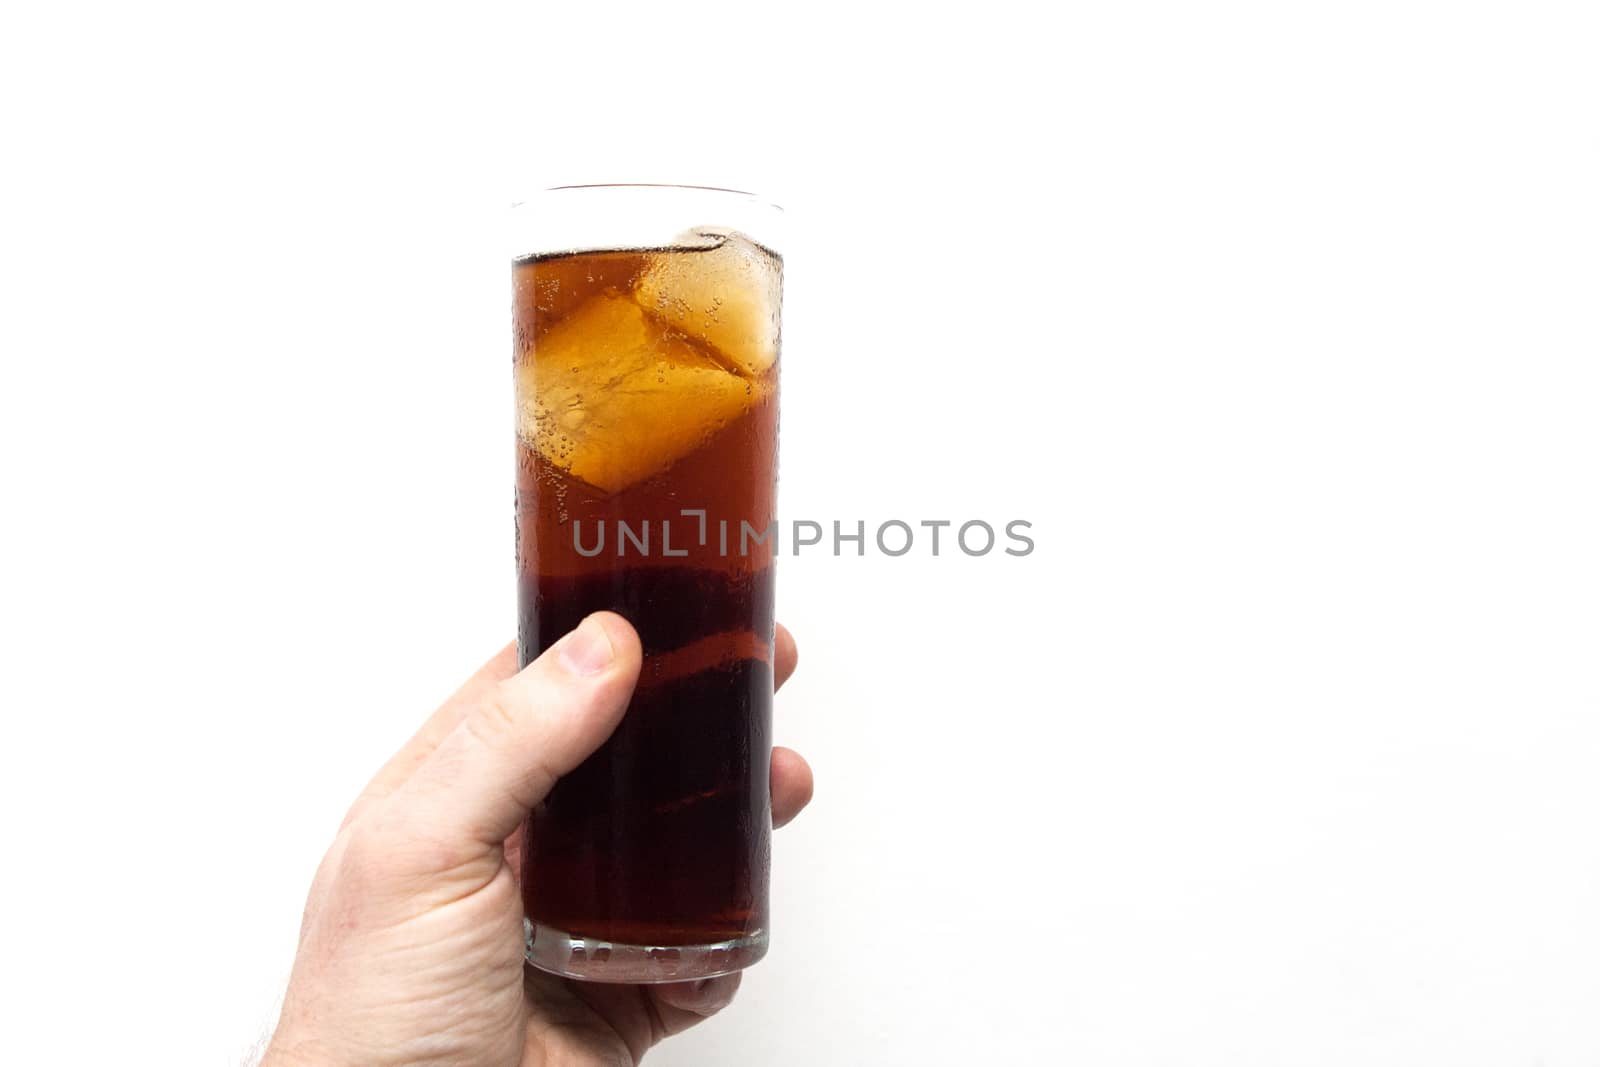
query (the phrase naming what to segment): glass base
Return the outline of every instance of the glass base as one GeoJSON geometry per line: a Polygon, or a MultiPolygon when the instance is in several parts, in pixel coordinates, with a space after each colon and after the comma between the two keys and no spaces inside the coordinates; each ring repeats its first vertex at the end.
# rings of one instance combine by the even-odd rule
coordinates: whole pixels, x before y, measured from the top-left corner
{"type": "Polygon", "coordinates": [[[701,945],[661,946],[632,945],[581,937],[524,919],[526,962],[540,970],[573,979],[595,982],[651,984],[700,980],[732,973],[753,965],[767,953],[768,937],[764,930],[741,938],[701,945]]]}

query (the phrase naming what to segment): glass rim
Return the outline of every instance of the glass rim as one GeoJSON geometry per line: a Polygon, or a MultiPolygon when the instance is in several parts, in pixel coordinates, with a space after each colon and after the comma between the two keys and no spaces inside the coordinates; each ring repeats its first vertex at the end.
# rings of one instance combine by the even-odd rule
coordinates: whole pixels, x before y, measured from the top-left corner
{"type": "Polygon", "coordinates": [[[782,206],[754,192],[726,187],[692,184],[641,182],[603,182],[554,185],[535,190],[529,196],[511,203],[510,207],[514,208],[529,204],[533,199],[554,193],[589,190],[616,190],[633,189],[672,190],[698,192],[708,192],[746,198],[753,203],[781,213],[785,212],[782,206]]]}

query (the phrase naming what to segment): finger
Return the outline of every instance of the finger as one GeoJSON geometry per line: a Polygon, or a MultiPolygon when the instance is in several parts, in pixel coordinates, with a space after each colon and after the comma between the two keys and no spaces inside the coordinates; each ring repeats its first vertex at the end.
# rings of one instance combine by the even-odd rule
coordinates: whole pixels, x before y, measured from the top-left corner
{"type": "Polygon", "coordinates": [[[513,642],[502,649],[467,680],[384,765],[362,791],[343,820],[346,825],[377,801],[389,795],[405,781],[459,722],[468,709],[481,702],[497,685],[517,673],[517,644],[513,642]]]}
{"type": "MultiPolygon", "coordinates": [[[[570,771],[604,742],[622,716],[638,676],[642,654],[637,633],[622,617],[608,611],[592,614],[526,668],[489,691],[464,716],[385,805],[385,814],[433,843],[498,850],[532,806],[545,796],[558,777],[570,771]]],[[[434,861],[464,863],[473,856],[455,856],[434,861]]]]}
{"type": "Polygon", "coordinates": [[[601,1018],[632,1022],[616,1027],[617,1033],[628,1035],[630,1050],[636,1061],[656,1039],[680,1033],[726,1006],[733,998],[741,983],[741,973],[735,973],[701,980],[646,986],[585,982],[574,982],[567,985],[571,992],[601,1018]],[[634,1035],[643,1035],[643,1041],[636,1044],[634,1035]]]}
{"type": "Polygon", "coordinates": [[[695,981],[654,985],[650,990],[661,1009],[662,1019],[669,1033],[676,1033],[685,1026],[716,1013],[730,1004],[739,988],[742,971],[695,981]],[[684,1026],[676,1026],[680,1021],[684,1026]]]}
{"type": "Polygon", "coordinates": [[[780,688],[795,671],[798,661],[798,649],[792,634],[780,623],[775,626],[775,688],[780,688]]]}
{"type": "Polygon", "coordinates": [[[788,748],[774,747],[772,751],[770,770],[772,820],[774,827],[781,827],[794,819],[812,799],[814,786],[813,774],[806,760],[798,753],[788,748]]]}

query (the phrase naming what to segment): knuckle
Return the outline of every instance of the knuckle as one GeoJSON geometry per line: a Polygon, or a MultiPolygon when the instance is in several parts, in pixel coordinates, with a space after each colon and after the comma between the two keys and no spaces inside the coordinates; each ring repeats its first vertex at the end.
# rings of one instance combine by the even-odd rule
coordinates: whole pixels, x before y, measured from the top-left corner
{"type": "Polygon", "coordinates": [[[524,718],[522,696],[503,682],[491,689],[479,706],[464,721],[468,729],[482,740],[493,741],[513,735],[524,718]]]}
{"type": "Polygon", "coordinates": [[[709,1009],[708,1014],[717,1012],[730,1005],[737,993],[741,983],[742,974],[737,973],[710,980],[714,983],[708,991],[709,1009]]]}

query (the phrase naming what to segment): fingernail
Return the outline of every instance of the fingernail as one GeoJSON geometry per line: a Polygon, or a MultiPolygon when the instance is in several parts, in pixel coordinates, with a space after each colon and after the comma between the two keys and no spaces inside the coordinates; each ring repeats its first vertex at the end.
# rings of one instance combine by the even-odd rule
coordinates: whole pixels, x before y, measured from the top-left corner
{"type": "Polygon", "coordinates": [[[590,675],[602,671],[613,662],[614,652],[603,625],[591,617],[585,620],[579,627],[559,643],[557,650],[564,666],[571,672],[578,675],[590,675]]]}

